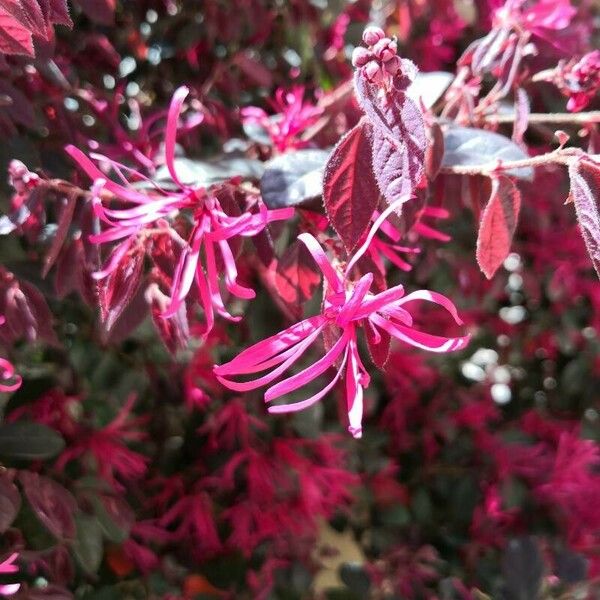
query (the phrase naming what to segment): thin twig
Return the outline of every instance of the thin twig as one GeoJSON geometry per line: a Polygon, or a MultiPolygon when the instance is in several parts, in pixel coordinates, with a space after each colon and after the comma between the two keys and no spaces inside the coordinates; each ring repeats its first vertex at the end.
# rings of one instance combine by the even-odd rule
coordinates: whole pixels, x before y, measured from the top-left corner
{"type": "MultiPolygon", "coordinates": [[[[578,148],[560,148],[552,152],[542,155],[520,160],[512,161],[506,161],[498,160],[479,165],[460,165],[446,166],[441,168],[441,172],[449,174],[468,175],[483,175],[488,176],[499,172],[545,165],[552,164],[559,164],[566,165],[574,158],[586,155],[584,151],[578,148]]],[[[600,161],[600,155],[588,155],[593,160],[600,161]]]]}
{"type": "MultiPolygon", "coordinates": [[[[600,111],[591,111],[593,112],[575,113],[531,113],[528,117],[528,123],[559,123],[587,124],[600,123],[600,111]]],[[[516,116],[515,114],[502,114],[485,117],[485,121],[489,123],[495,123],[499,124],[506,123],[514,123],[516,116]]]]}

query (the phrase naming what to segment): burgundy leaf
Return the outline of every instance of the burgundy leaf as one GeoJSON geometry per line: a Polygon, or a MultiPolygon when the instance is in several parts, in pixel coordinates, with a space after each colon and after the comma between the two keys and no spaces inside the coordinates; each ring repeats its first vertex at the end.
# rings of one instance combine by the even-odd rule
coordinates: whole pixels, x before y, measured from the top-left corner
{"type": "Polygon", "coordinates": [[[76,2],[89,19],[94,22],[101,25],[112,25],[114,22],[114,15],[116,3],[116,0],[76,0],[76,2]]]}
{"type": "Polygon", "coordinates": [[[316,269],[314,261],[303,243],[295,241],[285,251],[278,263],[275,275],[275,284],[281,297],[290,307],[299,318],[302,314],[302,304],[311,298],[320,282],[320,274],[316,269]]]}
{"type": "Polygon", "coordinates": [[[521,199],[520,193],[512,180],[506,176],[501,175],[492,177],[492,189],[490,198],[483,212],[479,228],[476,253],[478,263],[482,271],[488,279],[492,278],[509,253],[519,214],[521,199]]]}
{"type": "Polygon", "coordinates": [[[427,145],[427,140],[423,118],[421,112],[413,100],[404,93],[397,90],[386,91],[370,83],[357,71],[355,84],[360,104],[374,128],[373,139],[373,168],[381,192],[389,203],[394,202],[401,195],[414,189],[421,179],[427,145]]]}
{"type": "Polygon", "coordinates": [[[9,477],[5,474],[0,475],[0,534],[4,534],[12,524],[20,509],[21,503],[21,498],[18,489],[9,477]]]}
{"type": "Polygon", "coordinates": [[[333,151],[325,168],[323,183],[323,200],[329,221],[340,237],[349,253],[357,246],[369,225],[379,197],[379,191],[371,169],[372,148],[371,143],[372,128],[366,122],[362,121],[343,137],[333,151]]]}
{"type": "Polygon", "coordinates": [[[11,120],[16,123],[30,128],[34,127],[36,118],[32,102],[25,94],[7,81],[0,80],[0,95],[5,95],[11,100],[3,109],[11,120]]]}
{"type": "Polygon", "coordinates": [[[58,539],[74,539],[76,531],[74,517],[77,507],[76,501],[69,491],[59,484],[51,479],[29,471],[20,471],[19,478],[26,497],[33,511],[46,528],[58,539]]]}
{"type": "Polygon", "coordinates": [[[32,325],[34,333],[33,339],[40,339],[52,345],[59,345],[59,343],[52,325],[53,321],[53,317],[45,298],[41,292],[32,284],[26,281],[20,281],[19,287],[25,296],[27,304],[27,312],[32,315],[33,319],[32,325]]]}
{"type": "Polygon", "coordinates": [[[598,276],[600,277],[600,215],[598,207],[598,200],[600,196],[600,164],[587,160],[576,160],[569,166],[569,174],[571,187],[570,194],[574,204],[578,221],[587,250],[598,276]]]}
{"type": "Polygon", "coordinates": [[[71,28],[73,24],[69,15],[67,0],[42,0],[40,3],[47,25],[54,24],[61,24],[71,28]]]}
{"type": "Polygon", "coordinates": [[[429,142],[425,155],[425,172],[428,180],[432,181],[437,175],[441,167],[444,153],[444,138],[442,130],[438,123],[433,122],[427,129],[427,134],[429,142]]]}
{"type": "Polygon", "coordinates": [[[54,286],[57,296],[61,299],[65,297],[70,293],[75,291],[79,293],[84,301],[90,306],[96,306],[98,297],[98,286],[91,276],[90,270],[87,265],[84,247],[81,237],[73,240],[66,246],[62,249],[56,262],[56,267],[54,281],[54,286]]]}
{"type": "Polygon", "coordinates": [[[19,5],[13,0],[5,0],[0,8],[0,53],[11,54],[34,56],[34,51],[31,31],[27,25],[23,12],[19,5]]]}
{"type": "Polygon", "coordinates": [[[58,226],[49,250],[44,260],[44,264],[42,272],[42,277],[46,277],[49,271],[55,262],[66,238],[73,216],[78,196],[77,192],[71,192],[66,197],[60,217],[58,221],[58,226]]]}
{"type": "Polygon", "coordinates": [[[148,306],[144,296],[144,289],[140,286],[135,294],[122,311],[111,326],[110,330],[104,332],[103,338],[105,342],[116,344],[120,343],[129,337],[133,331],[135,331],[148,315],[148,306]]]}
{"type": "MultiPolygon", "coordinates": [[[[116,267],[111,274],[99,282],[99,287],[101,318],[108,333],[111,329],[120,315],[134,296],[139,286],[143,269],[144,257],[144,249],[136,245],[121,257],[116,267]]],[[[118,245],[113,252],[118,251],[118,245]]]]}
{"type": "MultiPolygon", "coordinates": [[[[23,14],[25,24],[26,24],[33,35],[44,39],[48,39],[47,27],[42,10],[38,1],[36,0],[18,0],[23,14]]],[[[12,0],[8,0],[8,4],[10,4],[12,0]]]]}

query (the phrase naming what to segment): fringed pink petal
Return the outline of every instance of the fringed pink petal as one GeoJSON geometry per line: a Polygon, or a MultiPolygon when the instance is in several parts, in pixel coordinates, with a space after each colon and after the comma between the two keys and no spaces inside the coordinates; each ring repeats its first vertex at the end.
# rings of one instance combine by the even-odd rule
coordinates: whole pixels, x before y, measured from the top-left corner
{"type": "Polygon", "coordinates": [[[199,264],[196,270],[195,276],[200,298],[200,302],[204,311],[205,317],[205,329],[203,333],[204,336],[208,335],[213,329],[215,320],[214,317],[214,311],[206,277],[206,276],[200,264],[199,264]]]}
{"type": "Polygon", "coordinates": [[[360,319],[368,317],[372,313],[376,312],[388,305],[398,301],[404,296],[404,289],[402,285],[397,285],[369,298],[364,302],[354,316],[355,319],[360,319]]]}
{"type": "Polygon", "coordinates": [[[219,315],[228,320],[234,322],[239,322],[241,317],[231,315],[226,309],[221,295],[215,258],[214,247],[212,242],[206,240],[204,246],[208,287],[213,305],[219,315]]]}
{"type": "Polygon", "coordinates": [[[349,335],[345,332],[336,342],[330,350],[320,359],[308,367],[296,374],[280,382],[268,389],[265,395],[265,401],[270,401],[296,390],[319,376],[332,366],[340,355],[345,349],[349,341],[349,335]]]}
{"type": "Polygon", "coordinates": [[[373,223],[365,240],[362,245],[358,248],[348,263],[345,272],[347,275],[365,253],[369,247],[374,237],[388,217],[391,214],[412,197],[408,194],[404,194],[385,209],[373,223]]]}
{"type": "Polygon", "coordinates": [[[134,235],[142,228],[138,225],[125,227],[118,226],[104,231],[98,234],[91,234],[88,238],[91,243],[97,244],[101,244],[110,242],[134,235]]]}
{"type": "Polygon", "coordinates": [[[399,257],[394,251],[396,248],[392,246],[392,248],[385,244],[379,244],[377,247],[379,251],[383,255],[395,266],[401,270],[407,272],[412,271],[412,265],[399,257]]]}
{"type": "Polygon", "coordinates": [[[417,222],[413,227],[413,231],[417,233],[423,237],[436,240],[443,242],[447,242],[451,240],[451,236],[429,226],[421,222],[417,222]]]}
{"type": "Polygon", "coordinates": [[[303,233],[298,236],[298,240],[304,243],[310,253],[320,269],[328,283],[334,292],[343,292],[343,286],[340,278],[332,266],[319,243],[317,241],[310,233],[303,233]]]}
{"type": "Polygon", "coordinates": [[[288,404],[284,404],[269,406],[267,410],[272,414],[283,414],[293,412],[295,412],[309,408],[326,395],[336,384],[340,378],[346,363],[347,357],[347,351],[344,355],[342,362],[333,379],[323,388],[312,396],[304,400],[288,404]]]}
{"type": "Polygon", "coordinates": [[[416,347],[433,352],[442,353],[459,350],[466,347],[470,339],[470,335],[458,337],[446,337],[429,334],[395,323],[374,313],[371,317],[372,323],[388,332],[392,336],[399,340],[416,347]]]}
{"type": "Polygon", "coordinates": [[[348,430],[354,438],[358,439],[362,437],[363,396],[362,375],[361,369],[362,365],[358,353],[356,342],[352,340],[348,348],[348,357],[346,369],[346,398],[349,423],[348,430]]]}
{"type": "Polygon", "coordinates": [[[189,93],[189,89],[185,86],[181,86],[174,92],[168,111],[166,128],[165,133],[165,160],[167,168],[174,182],[178,184],[181,188],[186,188],[179,179],[176,172],[174,163],[176,140],[177,133],[178,119],[182,109],[183,103],[189,93]]]}
{"type": "Polygon", "coordinates": [[[244,350],[227,364],[214,366],[214,372],[219,375],[243,374],[249,371],[241,370],[258,364],[275,356],[300,342],[316,332],[320,332],[325,322],[324,318],[319,315],[304,320],[244,350]]]}
{"type": "Polygon", "coordinates": [[[256,294],[252,289],[243,286],[236,282],[238,273],[233,255],[227,241],[224,240],[219,242],[218,241],[225,267],[225,279],[227,290],[238,298],[247,299],[251,299],[255,298],[256,294]]]}
{"type": "Polygon", "coordinates": [[[363,276],[355,286],[351,296],[346,302],[342,308],[335,322],[341,327],[346,326],[350,321],[354,319],[355,314],[360,308],[371,286],[373,279],[373,273],[368,273],[363,276]]]}
{"type": "Polygon", "coordinates": [[[288,358],[271,372],[255,380],[243,383],[234,382],[223,377],[216,372],[217,379],[225,386],[234,391],[244,392],[258,388],[270,383],[280,376],[292,365],[297,361],[312,344],[321,332],[319,328],[295,346],[294,352],[289,355],[288,358]]]}
{"type": "MultiPolygon", "coordinates": [[[[87,175],[94,181],[98,179],[105,179],[106,175],[79,149],[72,145],[67,145],[65,150],[87,175]]],[[[147,196],[130,188],[125,187],[118,184],[111,180],[107,179],[105,184],[105,188],[119,198],[123,200],[127,200],[136,203],[143,203],[147,202],[147,196]]]]}
{"type": "Polygon", "coordinates": [[[453,302],[445,296],[439,293],[427,290],[417,290],[402,298],[396,305],[400,306],[410,301],[421,300],[432,302],[441,306],[449,312],[458,325],[462,325],[463,322],[459,316],[457,309],[453,302]]]}
{"type": "Polygon", "coordinates": [[[192,235],[191,242],[191,246],[186,247],[182,252],[177,265],[173,278],[171,294],[171,302],[163,314],[163,317],[168,318],[174,315],[177,311],[189,292],[194,281],[196,272],[198,268],[200,250],[204,233],[204,220],[196,228],[192,235]]]}

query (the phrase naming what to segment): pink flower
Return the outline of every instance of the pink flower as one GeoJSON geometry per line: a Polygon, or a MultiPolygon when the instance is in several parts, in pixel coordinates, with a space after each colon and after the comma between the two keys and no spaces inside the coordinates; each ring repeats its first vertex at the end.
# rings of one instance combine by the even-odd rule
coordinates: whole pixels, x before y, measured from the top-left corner
{"type": "Polygon", "coordinates": [[[270,117],[264,110],[258,107],[247,107],[241,110],[242,123],[251,123],[258,124],[266,130],[276,149],[281,152],[291,149],[299,149],[307,146],[307,142],[301,139],[301,134],[318,120],[322,112],[321,108],[304,101],[305,90],[303,86],[294,86],[289,92],[279,87],[275,93],[275,100],[270,102],[277,114],[270,117]]]}
{"type": "MultiPolygon", "coordinates": [[[[0,392],[12,392],[17,390],[21,386],[22,380],[21,376],[15,373],[15,369],[13,364],[5,358],[0,358],[0,392]],[[13,383],[10,383],[11,379],[13,383]]],[[[4,324],[6,320],[4,316],[0,316],[0,326],[4,324]]]]}
{"type": "Polygon", "coordinates": [[[281,332],[245,350],[229,363],[215,367],[215,373],[223,385],[235,391],[244,392],[272,383],[298,361],[327,328],[339,330],[339,337],[318,361],[294,375],[268,388],[265,394],[265,401],[269,402],[301,388],[336,364],[337,371],[332,380],[318,392],[307,399],[296,403],[269,406],[270,413],[287,413],[310,407],[327,394],[341,377],[345,375],[346,399],[350,433],[358,439],[362,433],[363,391],[370,379],[358,353],[357,330],[361,326],[370,328],[376,339],[381,339],[381,333],[386,332],[391,336],[410,345],[435,352],[446,352],[465,348],[470,336],[456,337],[442,337],[422,332],[414,328],[411,314],[403,306],[418,299],[433,302],[447,309],[458,324],[462,324],[454,304],[446,297],[435,292],[420,290],[405,296],[403,286],[399,285],[375,295],[370,292],[374,274],[368,273],[355,283],[348,279],[348,273],[368,248],[376,232],[394,208],[393,203],[376,221],[366,241],[349,262],[345,274],[341,276],[327,258],[323,250],[314,237],[306,232],[297,238],[304,243],[316,262],[326,281],[322,313],[304,320],[281,332]],[[231,380],[232,376],[264,372],[268,372],[253,380],[241,383],[231,380]]]}
{"type": "MultiPolygon", "coordinates": [[[[18,572],[18,566],[14,564],[18,557],[18,553],[15,552],[8,557],[4,561],[0,562],[0,574],[13,574],[18,572]]],[[[15,594],[21,588],[19,583],[14,584],[0,584],[0,595],[5,596],[10,596],[15,594]]]]}
{"type": "Polygon", "coordinates": [[[121,266],[122,260],[134,248],[145,248],[152,236],[169,234],[181,249],[172,279],[170,304],[162,315],[166,318],[174,316],[186,299],[192,287],[196,286],[199,300],[205,313],[206,333],[212,329],[215,311],[226,319],[237,321],[240,317],[234,317],[226,310],[220,289],[217,256],[219,252],[224,268],[225,288],[237,298],[248,299],[255,297],[254,291],[237,283],[237,270],[230,240],[236,236],[249,237],[257,235],[271,222],[290,218],[294,213],[292,208],[270,210],[255,196],[253,209],[232,216],[224,210],[223,204],[229,205],[233,201],[202,187],[195,187],[182,183],[176,171],[174,159],[178,118],[189,89],[181,86],[174,94],[168,113],[165,140],[165,160],[167,168],[176,186],[175,190],[164,190],[141,173],[101,155],[91,154],[92,158],[106,162],[125,184],[108,180],[103,172],[86,156],[74,146],[67,146],[66,151],[94,181],[91,192],[94,213],[108,228],[90,238],[93,242],[101,244],[121,240],[112,253],[103,269],[94,275],[97,280],[105,279],[121,266]],[[170,226],[172,219],[178,216],[182,210],[192,211],[193,224],[188,240],[184,239],[170,226]],[[128,172],[135,180],[144,182],[148,189],[144,191],[134,188],[123,173],[128,172]],[[112,198],[130,206],[126,208],[107,208],[104,204],[112,198]]]}
{"type": "Polygon", "coordinates": [[[61,469],[70,461],[89,454],[93,457],[97,465],[98,475],[118,489],[123,489],[117,478],[128,482],[144,475],[147,469],[148,458],[128,448],[124,442],[128,441],[133,442],[143,440],[147,435],[137,427],[147,422],[147,417],[129,418],[136,398],[132,393],[114,419],[102,429],[89,431],[82,431],[77,439],[62,453],[57,462],[57,468],[61,469]]]}

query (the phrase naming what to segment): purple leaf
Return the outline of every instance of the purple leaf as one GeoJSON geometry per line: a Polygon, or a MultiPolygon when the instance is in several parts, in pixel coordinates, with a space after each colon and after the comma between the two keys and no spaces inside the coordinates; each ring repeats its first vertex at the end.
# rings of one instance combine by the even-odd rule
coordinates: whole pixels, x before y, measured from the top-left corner
{"type": "Polygon", "coordinates": [[[49,250],[45,257],[42,275],[45,278],[55,262],[62,247],[71,224],[78,196],[76,192],[69,193],[66,199],[58,222],[58,226],[49,250]]]}
{"type": "Polygon", "coordinates": [[[583,159],[572,162],[569,168],[569,174],[571,187],[570,194],[574,204],[578,221],[587,250],[598,276],[600,277],[600,216],[598,206],[598,198],[600,198],[600,164],[583,159]]]}
{"type": "Polygon", "coordinates": [[[323,196],[324,206],[330,223],[337,232],[349,253],[357,246],[370,223],[373,213],[377,206],[379,198],[378,188],[371,168],[372,146],[372,128],[366,121],[362,121],[343,137],[333,151],[326,165],[323,181],[323,196]]]}
{"type": "Polygon", "coordinates": [[[33,511],[46,528],[57,538],[61,540],[75,538],[76,528],[74,517],[77,510],[77,503],[69,491],[53,480],[35,473],[27,471],[20,471],[19,478],[26,497],[33,511]]]}
{"type": "Polygon", "coordinates": [[[355,87],[360,104],[373,127],[373,169],[381,192],[388,202],[392,203],[402,194],[415,188],[422,176],[427,141],[422,114],[414,101],[401,91],[396,90],[386,91],[370,83],[357,71],[355,78],[355,87]]]}
{"type": "Polygon", "coordinates": [[[12,54],[34,56],[34,51],[31,31],[27,25],[25,17],[21,8],[15,0],[6,0],[0,8],[0,54],[12,54]]]}
{"type": "Polygon", "coordinates": [[[4,534],[9,527],[11,526],[19,511],[21,506],[21,498],[17,487],[7,475],[0,475],[0,534],[4,534]]]}

